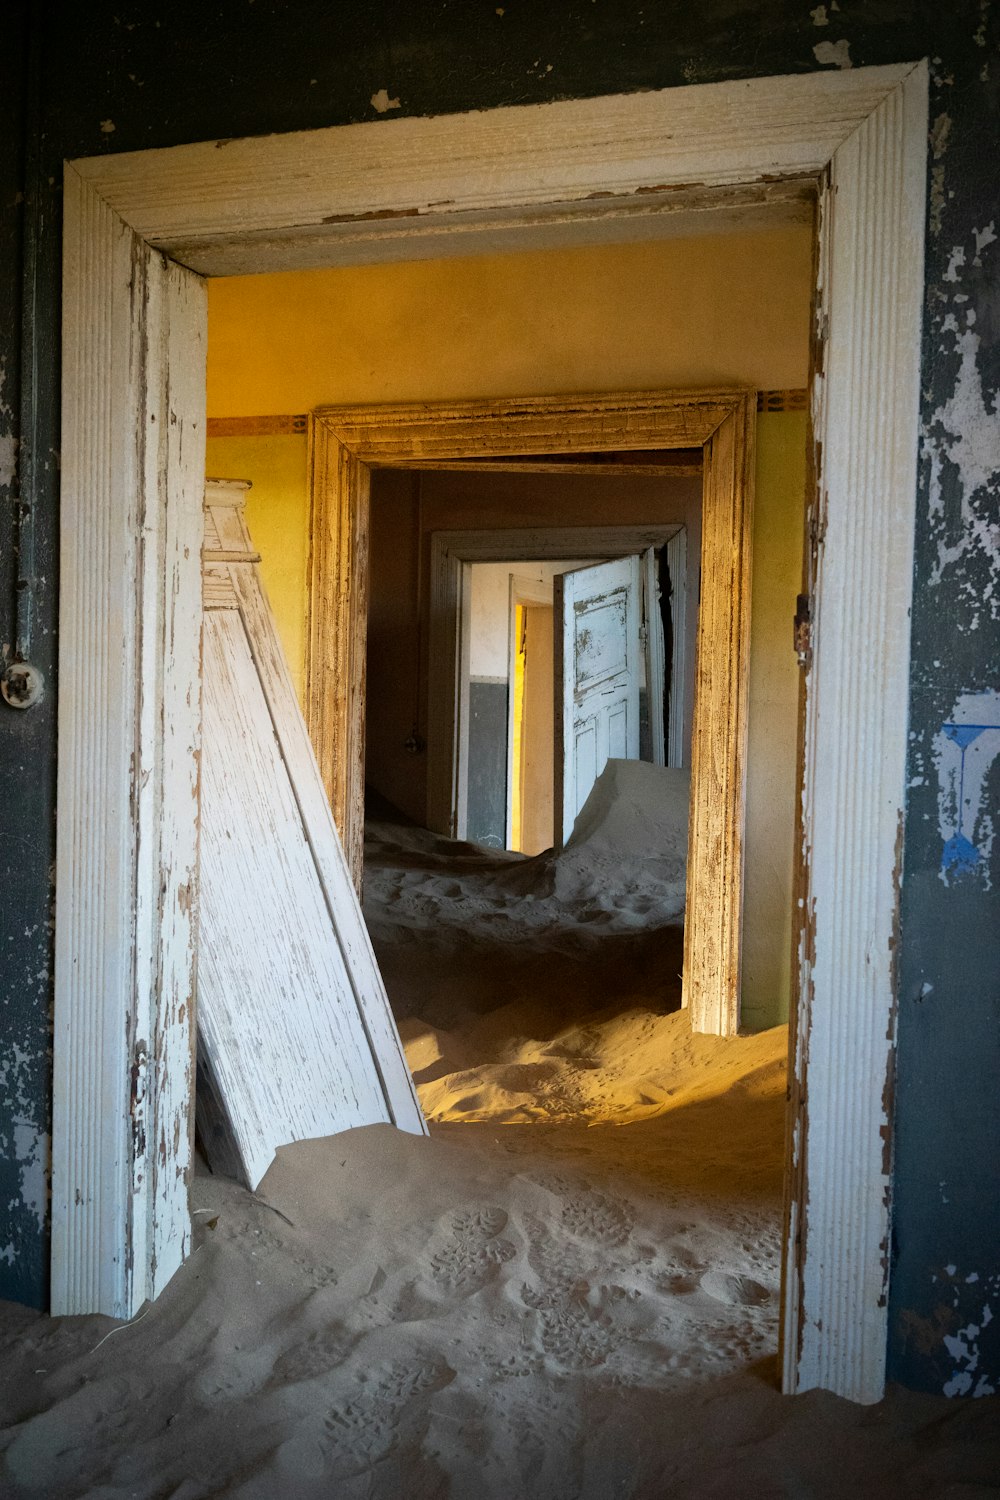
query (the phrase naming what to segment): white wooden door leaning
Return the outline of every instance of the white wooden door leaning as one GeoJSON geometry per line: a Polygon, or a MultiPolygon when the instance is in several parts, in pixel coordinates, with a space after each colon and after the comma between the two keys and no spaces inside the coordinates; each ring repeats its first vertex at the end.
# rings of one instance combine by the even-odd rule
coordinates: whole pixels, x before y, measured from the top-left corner
{"type": "Polygon", "coordinates": [[[639,759],[640,687],[645,677],[645,660],[640,642],[641,572],[639,556],[631,556],[558,575],[555,580],[555,663],[556,701],[555,772],[557,841],[559,848],[570,838],[576,817],[608,758],[639,759]]]}
{"type": "Polygon", "coordinates": [[[246,484],[209,480],[205,500],[203,739],[201,810],[201,905],[198,971],[199,1131],[211,1161],[256,1187],[280,1145],[365,1124],[387,1122],[418,1134],[426,1129],[260,577],[242,509],[246,484]]]}

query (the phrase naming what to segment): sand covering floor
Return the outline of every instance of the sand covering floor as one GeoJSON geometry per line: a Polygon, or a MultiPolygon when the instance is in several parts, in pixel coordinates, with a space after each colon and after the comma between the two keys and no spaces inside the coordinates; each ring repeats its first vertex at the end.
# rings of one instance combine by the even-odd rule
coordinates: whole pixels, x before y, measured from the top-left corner
{"type": "Polygon", "coordinates": [[[967,1500],[1000,1494],[996,1401],[955,1402],[893,1390],[877,1408],[858,1408],[821,1392],[785,1399],[775,1389],[785,1031],[729,1041],[693,1037],[677,1008],[680,928],[657,917],[656,891],[677,874],[628,870],[559,898],[553,860],[517,861],[447,846],[419,831],[379,827],[370,845],[366,906],[432,1131],[426,1140],[378,1126],[282,1149],[256,1195],[206,1174],[194,1181],[196,1250],[156,1304],[128,1326],[104,1318],[50,1319],[8,1304],[0,1309],[0,1495],[195,1500],[211,1496],[364,1500],[662,1500],[666,1497],[936,1496],[967,1500]],[[533,933],[510,919],[517,908],[534,910],[533,933]],[[639,926],[629,919],[650,898],[649,916],[639,926]]]}

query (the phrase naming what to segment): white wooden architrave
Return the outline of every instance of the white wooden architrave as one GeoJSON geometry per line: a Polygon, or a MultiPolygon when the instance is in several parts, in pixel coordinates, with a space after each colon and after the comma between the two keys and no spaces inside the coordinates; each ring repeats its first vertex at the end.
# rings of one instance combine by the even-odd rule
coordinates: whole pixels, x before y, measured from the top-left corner
{"type": "Polygon", "coordinates": [[[878,1400],[884,1386],[896,937],[906,737],[926,194],[927,66],[909,63],[340,128],[81,160],[67,167],[64,233],[58,888],[56,924],[52,1278],[54,1311],[128,1313],[167,1279],[187,1245],[193,945],[197,657],[192,628],[198,584],[204,311],[197,288],[150,251],[208,275],[502,247],[520,241],[580,242],[597,223],[687,203],[700,216],[773,195],[775,179],[820,181],[820,373],[814,381],[816,621],[806,709],[800,940],[782,1324],[784,1389],[826,1388],[859,1401],[878,1400]]]}
{"type": "MultiPolygon", "coordinates": [[[[508,530],[432,531],[430,557],[427,745],[429,822],[432,828],[449,837],[466,838],[468,763],[468,675],[470,582],[473,563],[613,558],[664,546],[672,547],[685,528],[679,523],[665,522],[661,525],[515,528],[508,530]]],[[[683,655],[686,615],[677,634],[683,655]]]]}
{"type": "Polygon", "coordinates": [[[102,1312],[124,1317],[162,1290],[189,1247],[188,1179],[191,1165],[200,677],[201,504],[205,449],[204,382],[208,315],[204,284],[148,246],[70,166],[66,171],[61,494],[57,874],[55,974],[51,1303],[53,1313],[102,1312]]]}

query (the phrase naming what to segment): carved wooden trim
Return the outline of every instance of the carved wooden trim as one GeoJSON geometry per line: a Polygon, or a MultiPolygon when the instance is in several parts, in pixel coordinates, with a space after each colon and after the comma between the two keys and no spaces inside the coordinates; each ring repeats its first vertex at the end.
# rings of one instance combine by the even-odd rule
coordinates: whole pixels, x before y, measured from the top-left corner
{"type": "Polygon", "coordinates": [[[691,757],[691,807],[689,828],[684,956],[684,993],[695,1031],[731,1037],[739,1030],[750,611],[750,583],[755,401],[750,393],[737,403],[712,435],[705,450],[695,691],[691,757]]]}
{"type": "Polygon", "coordinates": [[[70,166],[65,176],[65,283],[60,622],[60,669],[54,1054],[52,1311],[129,1316],[167,1282],[186,1252],[189,1236],[187,1190],[190,1162],[199,738],[200,548],[189,543],[200,534],[204,455],[205,294],[201,280],[148,249],[70,166]]]}
{"type": "Polygon", "coordinates": [[[806,679],[801,920],[798,956],[799,997],[792,1038],[792,1142],[783,1328],[785,1389],[828,1388],[859,1401],[877,1401],[883,1393],[887,1327],[898,910],[909,688],[909,652],[917,457],[926,165],[927,77],[924,67],[915,70],[835,153],[821,204],[819,321],[820,346],[813,386],[817,476],[812,508],[814,586],[812,664],[806,679]]]}
{"type": "MultiPolygon", "coordinates": [[[[369,468],[433,466],[439,459],[602,450],[703,448],[702,596],[697,653],[699,664],[693,714],[693,739],[704,747],[693,763],[684,992],[695,1030],[730,1036],[738,1030],[742,904],[742,832],[745,792],[750,564],[755,393],[743,391],[621,393],[370,407],[323,407],[313,413],[310,464],[313,530],[307,658],[307,720],[355,881],[362,878],[364,804],[364,679],[369,468]]],[[[443,768],[435,761],[428,770],[441,782],[443,768]]],[[[456,655],[445,647],[441,655],[452,665],[456,655]]],[[[455,705],[454,691],[440,703],[455,705]]],[[[454,824],[450,796],[447,826],[454,824]]]]}
{"type": "Polygon", "coordinates": [[[304,435],[307,431],[307,414],[280,415],[271,415],[232,417],[208,417],[207,422],[207,436],[211,438],[285,436],[304,435]]]}
{"type": "Polygon", "coordinates": [[[307,603],[305,717],[353,881],[360,893],[363,864],[366,648],[367,640],[370,471],[335,434],[330,424],[311,421],[309,469],[311,513],[307,603]]]}
{"type": "Polygon", "coordinates": [[[906,64],[736,81],[426,118],[400,118],[268,137],[184,145],[155,153],[155,181],[151,171],[153,152],[103,155],[78,164],[104,199],[148,241],[203,275],[229,275],[365,261],[473,253],[532,245],[630,238],[663,231],[664,222],[682,216],[690,234],[693,222],[710,214],[714,231],[764,204],[794,204],[801,180],[822,171],[835,151],[909,71],[906,64]]]}

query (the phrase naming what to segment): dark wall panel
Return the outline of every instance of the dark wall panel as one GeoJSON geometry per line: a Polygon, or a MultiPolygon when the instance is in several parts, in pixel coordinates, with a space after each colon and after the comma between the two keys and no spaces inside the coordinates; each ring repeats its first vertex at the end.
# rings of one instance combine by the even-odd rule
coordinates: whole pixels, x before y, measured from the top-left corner
{"type": "Polygon", "coordinates": [[[467,835],[469,839],[499,849],[505,848],[506,822],[508,706],[508,685],[506,681],[472,678],[470,682],[467,835]]]}

